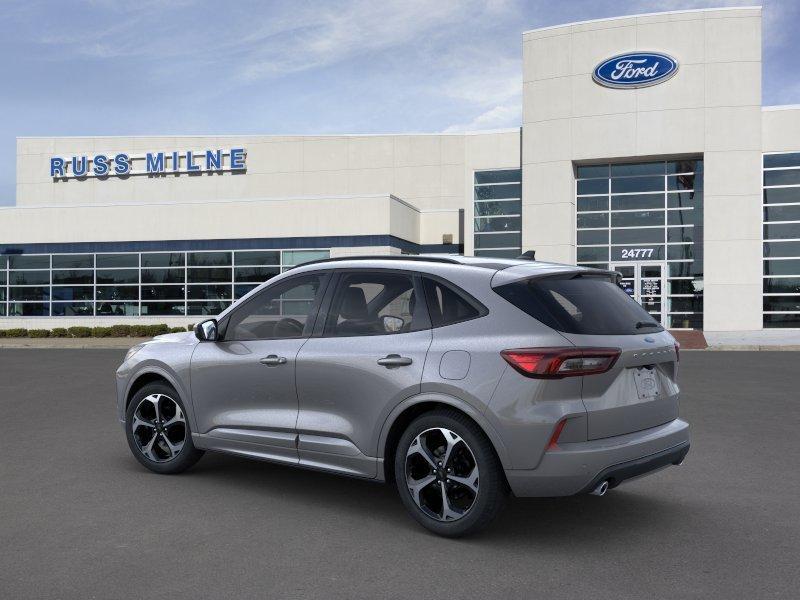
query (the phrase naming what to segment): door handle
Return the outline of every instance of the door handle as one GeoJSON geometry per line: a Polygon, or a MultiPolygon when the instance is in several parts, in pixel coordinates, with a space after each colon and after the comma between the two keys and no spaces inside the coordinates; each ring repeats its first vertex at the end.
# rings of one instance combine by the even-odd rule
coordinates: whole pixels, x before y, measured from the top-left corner
{"type": "Polygon", "coordinates": [[[260,363],[269,366],[273,366],[282,365],[287,363],[286,357],[279,356],[272,354],[258,360],[260,363]]]}
{"type": "Polygon", "coordinates": [[[407,366],[412,364],[413,362],[412,358],[400,356],[399,354],[390,354],[385,357],[377,360],[377,364],[382,366],[389,367],[407,366]]]}

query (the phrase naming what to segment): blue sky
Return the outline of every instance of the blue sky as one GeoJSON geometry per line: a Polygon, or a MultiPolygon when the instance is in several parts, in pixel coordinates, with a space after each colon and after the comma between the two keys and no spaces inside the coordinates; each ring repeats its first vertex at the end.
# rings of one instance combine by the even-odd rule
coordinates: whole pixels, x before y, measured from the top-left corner
{"type": "MultiPolygon", "coordinates": [[[[4,57],[0,104],[0,204],[14,204],[16,136],[204,134],[286,134],[456,131],[513,127],[521,124],[521,33],[527,29],[592,18],[698,7],[752,5],[754,1],[650,0],[481,0],[281,1],[138,0],[132,3],[115,0],[2,0],[0,18],[0,48],[4,57]]],[[[800,103],[800,75],[795,58],[800,55],[800,1],[768,0],[764,4],[764,105],[800,103]]]]}

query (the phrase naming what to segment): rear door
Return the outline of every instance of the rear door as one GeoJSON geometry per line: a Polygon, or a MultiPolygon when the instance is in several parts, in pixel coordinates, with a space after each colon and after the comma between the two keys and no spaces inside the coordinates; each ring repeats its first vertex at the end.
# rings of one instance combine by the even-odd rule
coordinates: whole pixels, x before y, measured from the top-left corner
{"type": "Polygon", "coordinates": [[[297,382],[299,409],[297,426],[300,463],[312,466],[323,466],[370,477],[375,477],[377,465],[375,455],[378,431],[392,408],[404,399],[419,392],[426,354],[431,343],[431,333],[419,278],[407,272],[364,270],[340,273],[335,291],[332,295],[322,336],[309,338],[297,356],[297,382]]]}
{"type": "Polygon", "coordinates": [[[582,348],[618,348],[621,354],[610,370],[604,373],[582,376],[582,397],[587,413],[588,439],[599,439],[642,430],[674,420],[678,415],[677,356],[674,338],[607,275],[600,272],[574,271],[520,280],[495,288],[500,294],[535,318],[558,331],[569,343],[582,348]]]}

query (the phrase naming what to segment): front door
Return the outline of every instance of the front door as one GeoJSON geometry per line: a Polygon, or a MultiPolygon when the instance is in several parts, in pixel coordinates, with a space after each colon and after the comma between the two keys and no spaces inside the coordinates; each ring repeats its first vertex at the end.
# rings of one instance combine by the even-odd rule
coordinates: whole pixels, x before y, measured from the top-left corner
{"type": "Polygon", "coordinates": [[[313,274],[286,279],[266,288],[246,301],[232,312],[221,341],[198,343],[191,360],[191,388],[201,446],[210,447],[294,463],[298,461],[295,426],[298,412],[298,404],[295,380],[296,357],[311,334],[321,298],[328,278],[328,274],[313,274]]]}
{"type": "Polygon", "coordinates": [[[666,264],[662,262],[624,262],[624,263],[611,263],[611,270],[620,272],[622,276],[620,284],[627,293],[644,307],[647,312],[657,321],[666,327],[666,310],[664,294],[666,271],[666,264]]]}
{"type": "Polygon", "coordinates": [[[299,409],[297,429],[300,464],[328,468],[366,477],[375,477],[377,468],[377,436],[390,411],[402,400],[419,392],[426,356],[432,337],[419,278],[408,273],[375,270],[343,272],[331,300],[322,336],[310,338],[300,351],[297,361],[297,378],[299,409]]]}

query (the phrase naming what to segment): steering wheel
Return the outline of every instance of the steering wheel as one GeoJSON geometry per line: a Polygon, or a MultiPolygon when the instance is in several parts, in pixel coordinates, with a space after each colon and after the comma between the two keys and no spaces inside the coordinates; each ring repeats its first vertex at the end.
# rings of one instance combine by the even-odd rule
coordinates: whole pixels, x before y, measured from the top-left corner
{"type": "Polygon", "coordinates": [[[274,331],[274,337],[293,337],[302,335],[304,329],[304,325],[296,319],[286,317],[282,319],[275,324],[274,331]]]}

